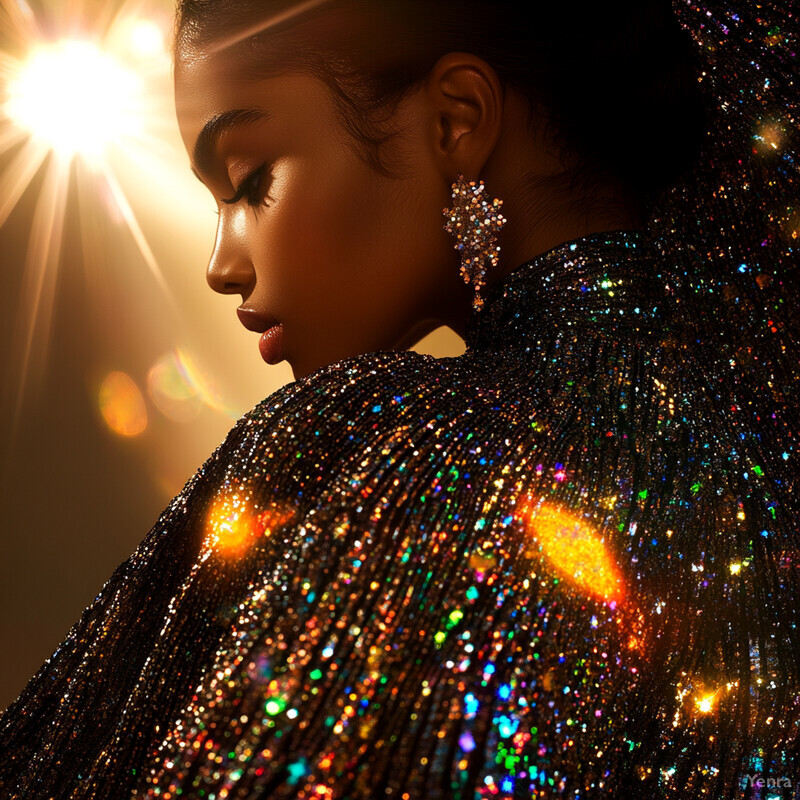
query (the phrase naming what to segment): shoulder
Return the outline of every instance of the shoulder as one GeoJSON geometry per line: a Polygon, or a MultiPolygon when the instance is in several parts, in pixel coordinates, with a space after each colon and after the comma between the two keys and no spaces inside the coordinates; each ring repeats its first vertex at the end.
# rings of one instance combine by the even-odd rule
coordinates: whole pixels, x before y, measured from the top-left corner
{"type": "Polygon", "coordinates": [[[345,359],[317,370],[302,379],[289,383],[260,402],[240,419],[219,454],[226,467],[226,484],[257,479],[271,484],[280,495],[290,491],[296,495],[332,485],[361,470],[366,458],[371,465],[400,463],[406,455],[424,447],[434,427],[445,426],[468,411],[475,398],[469,388],[471,370],[457,358],[438,358],[409,351],[381,351],[345,359]]]}
{"type": "Polygon", "coordinates": [[[267,418],[298,402],[310,402],[317,406],[341,405],[375,396],[389,397],[394,392],[402,395],[411,394],[410,389],[416,387],[424,392],[431,384],[446,378],[450,371],[448,363],[454,359],[440,359],[410,351],[379,351],[343,359],[318,369],[301,379],[286,385],[259,403],[245,416],[254,420],[267,418]]]}
{"type": "Polygon", "coordinates": [[[381,351],[347,358],[318,369],[301,379],[286,385],[259,403],[243,417],[249,425],[272,427],[289,424],[294,420],[313,427],[329,428],[337,423],[357,423],[366,419],[374,422],[402,418],[409,409],[425,403],[431,396],[451,388],[456,379],[453,367],[457,359],[440,359],[410,351],[381,351]]]}

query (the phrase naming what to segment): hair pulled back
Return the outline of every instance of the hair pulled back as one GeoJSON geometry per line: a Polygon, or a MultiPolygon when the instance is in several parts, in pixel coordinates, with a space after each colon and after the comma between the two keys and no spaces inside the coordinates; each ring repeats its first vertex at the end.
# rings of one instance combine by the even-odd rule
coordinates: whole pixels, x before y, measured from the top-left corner
{"type": "Polygon", "coordinates": [[[503,85],[511,85],[529,99],[532,112],[545,116],[551,137],[580,160],[572,178],[589,184],[599,176],[614,177],[637,202],[647,205],[689,168],[700,150],[706,122],[696,49],[673,15],[670,0],[614,0],[602,3],[572,3],[457,0],[329,0],[291,15],[288,10],[308,5],[284,0],[178,0],[176,48],[179,56],[183,48],[200,49],[243,31],[255,30],[272,18],[279,20],[257,33],[245,36],[234,50],[244,61],[243,79],[297,72],[316,76],[331,89],[343,122],[366,160],[377,170],[392,174],[380,160],[380,145],[392,135],[380,127],[398,101],[423,80],[438,59],[448,52],[470,52],[494,67],[503,85]]]}

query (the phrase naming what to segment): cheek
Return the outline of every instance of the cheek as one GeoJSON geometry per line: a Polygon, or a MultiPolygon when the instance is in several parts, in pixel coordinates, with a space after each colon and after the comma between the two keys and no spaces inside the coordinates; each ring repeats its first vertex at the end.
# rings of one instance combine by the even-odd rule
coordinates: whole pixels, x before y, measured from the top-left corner
{"type": "Polygon", "coordinates": [[[248,226],[247,239],[263,294],[277,304],[274,311],[279,312],[282,305],[287,308],[293,294],[307,286],[313,286],[314,272],[324,251],[327,224],[321,215],[326,209],[325,204],[319,202],[310,167],[300,159],[284,159],[272,168],[272,179],[267,200],[269,206],[259,210],[257,214],[248,211],[248,226]]]}
{"type": "Polygon", "coordinates": [[[388,237],[387,221],[391,224],[392,215],[388,214],[372,177],[348,158],[328,157],[324,168],[315,168],[312,162],[299,160],[288,162],[273,170],[274,182],[271,192],[276,202],[261,213],[254,223],[253,237],[260,242],[258,257],[269,273],[270,293],[301,294],[306,307],[328,307],[367,290],[371,275],[378,276],[377,264],[388,237]]]}

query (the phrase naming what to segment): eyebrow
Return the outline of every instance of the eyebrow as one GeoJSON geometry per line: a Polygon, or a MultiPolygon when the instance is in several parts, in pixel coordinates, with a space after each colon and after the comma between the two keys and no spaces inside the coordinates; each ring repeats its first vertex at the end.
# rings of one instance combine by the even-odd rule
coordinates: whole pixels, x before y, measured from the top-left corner
{"type": "Polygon", "coordinates": [[[264,109],[250,108],[252,109],[236,109],[227,111],[213,117],[206,122],[196,141],[193,151],[193,172],[197,175],[198,171],[207,171],[214,156],[219,140],[224,134],[237,127],[254,124],[260,121],[271,118],[272,114],[264,109]]]}

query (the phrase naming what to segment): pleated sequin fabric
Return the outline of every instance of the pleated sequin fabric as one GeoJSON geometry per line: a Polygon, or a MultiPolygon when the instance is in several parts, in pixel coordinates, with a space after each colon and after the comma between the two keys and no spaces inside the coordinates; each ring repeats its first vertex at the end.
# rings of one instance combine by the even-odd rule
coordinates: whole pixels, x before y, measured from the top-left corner
{"type": "Polygon", "coordinates": [[[337,362],[281,389],[247,413],[167,509],[0,721],[0,795],[4,798],[245,798],[352,799],[595,798],[781,800],[800,797],[800,618],[798,442],[800,435],[798,217],[797,13],[792,4],[675,0],[675,13],[694,38],[707,66],[702,77],[713,111],[706,151],[684,181],[652,210],[647,231],[594,234],[541,254],[489,288],[484,309],[472,316],[464,355],[445,359],[400,352],[372,353],[337,362]]]}
{"type": "Polygon", "coordinates": [[[560,244],[489,288],[485,310],[473,318],[464,355],[452,359],[386,351],[344,360],[283,388],[250,411],[171,505],[5,717],[2,779],[6,796],[25,798],[306,798],[757,797],[750,783],[795,786],[798,741],[797,522],[781,501],[794,482],[785,458],[764,435],[774,422],[752,418],[744,427],[686,341],[662,257],[639,233],[619,231],[560,244]]]}

